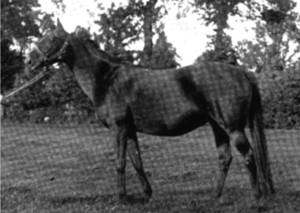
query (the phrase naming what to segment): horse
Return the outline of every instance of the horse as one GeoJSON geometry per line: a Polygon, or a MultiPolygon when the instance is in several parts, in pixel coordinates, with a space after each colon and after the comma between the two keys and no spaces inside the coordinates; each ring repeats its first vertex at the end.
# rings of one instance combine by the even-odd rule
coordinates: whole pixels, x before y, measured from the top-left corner
{"type": "Polygon", "coordinates": [[[125,63],[101,50],[95,42],[88,38],[80,36],[75,32],[71,33],[66,32],[58,19],[55,29],[46,33],[36,44],[29,54],[27,62],[27,67],[35,69],[57,63],[65,63],[73,73],[82,90],[94,104],[98,117],[113,133],[115,140],[117,187],[117,194],[120,200],[127,199],[125,178],[126,156],[127,152],[132,164],[137,173],[143,189],[143,198],[148,201],[152,194],[152,189],[144,169],[137,136],[137,132],[160,136],[176,136],[184,134],[208,123],[212,128],[218,155],[218,162],[219,166],[215,197],[221,197],[226,177],[232,160],[231,147],[231,141],[243,157],[244,163],[249,174],[251,187],[254,195],[257,199],[271,195],[274,191],[266,139],[263,128],[262,107],[259,89],[254,75],[240,67],[216,62],[203,62],[181,68],[159,69],[150,69],[125,63]],[[247,124],[250,128],[252,143],[248,141],[245,131],[247,124]]]}

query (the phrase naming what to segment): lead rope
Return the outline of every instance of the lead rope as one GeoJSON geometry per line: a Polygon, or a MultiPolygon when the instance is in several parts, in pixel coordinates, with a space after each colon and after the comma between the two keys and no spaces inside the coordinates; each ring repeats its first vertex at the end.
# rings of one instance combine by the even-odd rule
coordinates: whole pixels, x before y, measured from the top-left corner
{"type": "Polygon", "coordinates": [[[48,69],[48,65],[54,61],[55,60],[61,57],[65,52],[68,45],[68,41],[69,37],[67,37],[64,43],[59,51],[53,56],[48,59],[47,59],[46,55],[36,46],[35,48],[39,51],[43,58],[43,59],[41,63],[31,69],[31,70],[35,70],[39,65],[44,63],[46,67],[46,70],[40,73],[30,80],[16,89],[13,90],[9,92],[3,96],[1,94],[0,99],[0,104],[4,103],[3,102],[3,101],[19,92],[24,89],[32,85],[40,80],[49,74],[48,69]]]}
{"type": "Polygon", "coordinates": [[[1,103],[6,99],[14,95],[24,89],[32,85],[38,81],[43,78],[47,75],[48,75],[48,74],[47,70],[46,72],[42,72],[40,73],[30,80],[16,89],[13,90],[9,92],[3,96],[1,95],[0,103],[1,103]]]}

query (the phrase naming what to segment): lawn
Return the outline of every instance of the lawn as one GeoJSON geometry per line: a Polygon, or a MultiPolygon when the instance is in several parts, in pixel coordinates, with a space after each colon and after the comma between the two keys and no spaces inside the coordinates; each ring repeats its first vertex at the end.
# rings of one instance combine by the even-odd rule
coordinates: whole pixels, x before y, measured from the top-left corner
{"type": "MultiPolygon", "coordinates": [[[[266,202],[258,205],[252,197],[246,170],[244,169],[241,156],[233,149],[234,159],[227,178],[222,198],[218,200],[213,198],[217,168],[217,155],[212,133],[207,125],[181,137],[157,137],[139,134],[140,143],[145,169],[153,188],[153,196],[148,203],[141,203],[136,199],[126,205],[118,203],[116,195],[114,160],[113,139],[108,130],[94,125],[81,124],[77,125],[23,124],[3,122],[1,130],[1,212],[60,212],[64,213],[73,212],[296,212],[300,212],[300,130],[266,130],[274,180],[277,194],[266,202]]],[[[127,192],[135,198],[140,197],[141,189],[137,176],[128,160],[127,169],[127,192]]]]}

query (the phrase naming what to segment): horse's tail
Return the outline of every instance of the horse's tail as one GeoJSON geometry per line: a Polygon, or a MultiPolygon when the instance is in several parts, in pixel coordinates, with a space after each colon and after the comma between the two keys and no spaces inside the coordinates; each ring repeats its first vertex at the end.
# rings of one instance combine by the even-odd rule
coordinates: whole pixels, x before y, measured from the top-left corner
{"type": "Polygon", "coordinates": [[[259,195],[265,196],[274,193],[274,189],[271,172],[270,165],[268,157],[268,153],[265,134],[264,132],[262,112],[261,96],[260,95],[258,86],[256,82],[252,82],[252,89],[253,93],[252,95],[252,99],[249,124],[251,133],[253,150],[257,169],[256,174],[257,172],[257,177],[256,184],[259,195]]]}

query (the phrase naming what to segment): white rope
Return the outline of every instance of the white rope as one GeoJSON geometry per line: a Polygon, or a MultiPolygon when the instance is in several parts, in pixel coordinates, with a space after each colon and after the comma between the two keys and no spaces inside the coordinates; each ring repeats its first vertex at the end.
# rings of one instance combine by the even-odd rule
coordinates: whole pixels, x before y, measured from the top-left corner
{"type": "Polygon", "coordinates": [[[28,81],[27,82],[16,89],[14,89],[14,90],[7,93],[8,94],[2,95],[0,97],[0,103],[4,102],[3,101],[11,96],[12,96],[24,89],[32,85],[47,75],[48,75],[47,69],[46,71],[44,71],[35,76],[35,77],[28,81]]]}

